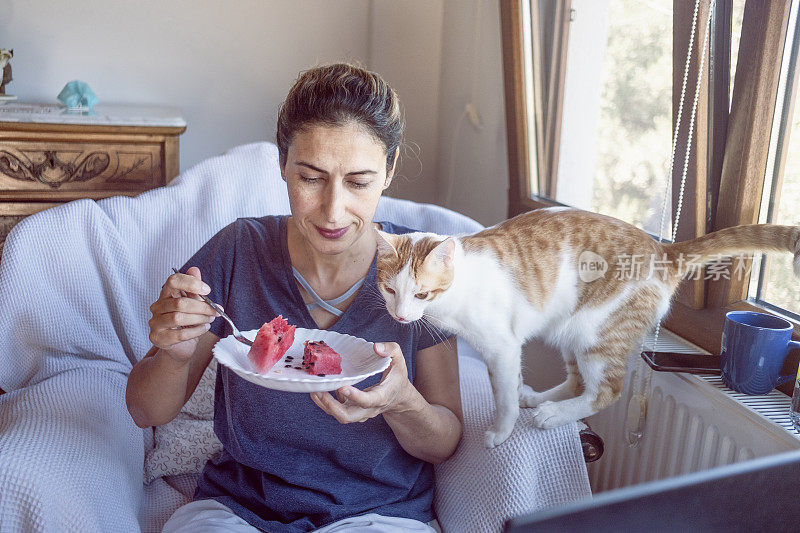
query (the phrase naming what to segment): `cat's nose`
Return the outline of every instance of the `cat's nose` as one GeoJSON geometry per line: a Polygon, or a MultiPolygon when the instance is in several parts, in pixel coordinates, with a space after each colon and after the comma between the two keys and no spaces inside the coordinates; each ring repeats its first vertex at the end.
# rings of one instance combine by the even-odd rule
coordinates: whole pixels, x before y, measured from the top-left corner
{"type": "Polygon", "coordinates": [[[403,322],[407,322],[409,321],[405,318],[399,315],[396,316],[396,317],[398,321],[403,322]]]}

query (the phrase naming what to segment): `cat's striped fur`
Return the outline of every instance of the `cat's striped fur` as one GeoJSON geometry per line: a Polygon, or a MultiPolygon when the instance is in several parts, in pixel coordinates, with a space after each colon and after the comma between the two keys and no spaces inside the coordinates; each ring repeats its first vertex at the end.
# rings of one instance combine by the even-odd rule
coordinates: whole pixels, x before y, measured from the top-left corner
{"type": "Polygon", "coordinates": [[[661,244],[636,227],[607,216],[574,209],[550,208],[528,212],[475,234],[449,237],[426,233],[394,235],[378,231],[378,283],[391,315],[405,324],[424,318],[441,329],[460,335],[482,354],[488,366],[497,409],[495,423],[486,435],[486,446],[497,446],[510,435],[521,406],[535,408],[535,424],[546,429],[589,416],[619,399],[623,386],[627,354],[638,348],[645,334],[666,314],[679,282],[692,267],[724,254],[759,251],[788,251],[794,254],[795,273],[800,275],[800,229],[791,226],[753,225],[725,229],[693,240],[672,244],[661,244]],[[545,392],[535,392],[521,383],[521,345],[535,336],[560,349],[567,368],[567,381],[545,392]],[[581,275],[580,264],[587,251],[598,265],[604,261],[608,269],[594,280],[581,275]],[[638,275],[631,266],[628,277],[612,270],[614,266],[634,262],[636,257],[643,258],[638,275]]]}

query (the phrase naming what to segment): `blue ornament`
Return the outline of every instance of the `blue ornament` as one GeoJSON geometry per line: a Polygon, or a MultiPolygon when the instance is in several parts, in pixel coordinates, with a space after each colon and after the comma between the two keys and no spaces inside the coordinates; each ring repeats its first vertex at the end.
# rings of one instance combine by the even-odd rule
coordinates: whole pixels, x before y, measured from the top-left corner
{"type": "Polygon", "coordinates": [[[78,80],[74,80],[67,83],[58,95],[58,100],[71,109],[78,108],[86,108],[91,109],[98,101],[96,96],[87,83],[78,80]]]}

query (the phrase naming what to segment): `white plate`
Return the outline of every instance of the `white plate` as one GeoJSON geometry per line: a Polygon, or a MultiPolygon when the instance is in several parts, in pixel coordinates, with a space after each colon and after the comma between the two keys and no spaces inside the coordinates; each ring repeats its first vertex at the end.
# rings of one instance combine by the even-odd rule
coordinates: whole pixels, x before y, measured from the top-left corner
{"type": "MultiPolygon", "coordinates": [[[[228,367],[244,379],[265,387],[278,390],[303,393],[335,390],[342,386],[355,384],[386,369],[391,359],[374,354],[373,343],[360,338],[327,330],[296,328],[293,344],[279,361],[265,374],[258,373],[248,358],[249,347],[230,336],[221,339],[214,347],[213,353],[218,362],[228,367]],[[293,368],[302,364],[305,340],[323,341],[342,356],[342,373],[337,375],[316,376],[309,374],[302,368],[298,369],[293,368]],[[292,361],[287,362],[285,357],[293,357],[292,361]],[[284,367],[291,362],[291,368],[284,367]]],[[[249,339],[253,340],[258,330],[251,330],[242,333],[249,339]]]]}

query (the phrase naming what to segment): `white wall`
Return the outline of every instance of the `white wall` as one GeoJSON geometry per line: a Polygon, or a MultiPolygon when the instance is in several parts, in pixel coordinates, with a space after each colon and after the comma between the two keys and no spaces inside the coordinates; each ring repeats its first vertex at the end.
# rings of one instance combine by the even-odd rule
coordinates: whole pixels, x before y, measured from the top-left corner
{"type": "Polygon", "coordinates": [[[404,108],[406,121],[405,146],[401,151],[401,158],[396,177],[389,191],[389,195],[435,204],[438,185],[437,163],[440,157],[439,128],[439,105],[442,53],[443,0],[432,0],[421,2],[417,0],[376,0],[371,4],[369,51],[369,67],[382,75],[391,86],[397,91],[404,108]]]}
{"type": "Polygon", "coordinates": [[[466,214],[487,225],[495,223],[507,217],[507,183],[508,177],[499,4],[489,0],[374,0],[371,16],[370,67],[383,74],[398,92],[406,109],[408,150],[403,156],[400,178],[390,191],[392,195],[444,205],[466,214]],[[480,127],[473,126],[464,115],[464,108],[471,101],[480,116],[480,127]],[[418,145],[419,157],[412,152],[418,145]]]}
{"type": "Polygon", "coordinates": [[[487,0],[446,0],[444,6],[444,21],[442,33],[442,76],[439,106],[439,158],[437,167],[439,179],[439,203],[468,215],[486,225],[493,224],[507,217],[508,197],[508,172],[499,2],[487,0]],[[465,105],[474,103],[480,118],[480,127],[473,126],[464,114],[465,105]]]}
{"type": "Polygon", "coordinates": [[[303,0],[236,0],[87,0],[76,2],[45,0],[1,0],[0,47],[14,48],[13,71],[14,79],[7,92],[18,95],[22,101],[53,101],[65,83],[76,78],[87,82],[102,102],[180,106],[189,127],[181,137],[181,169],[240,143],[274,139],[278,107],[300,71],[320,63],[346,59],[367,63],[370,0],[303,0]]]}

